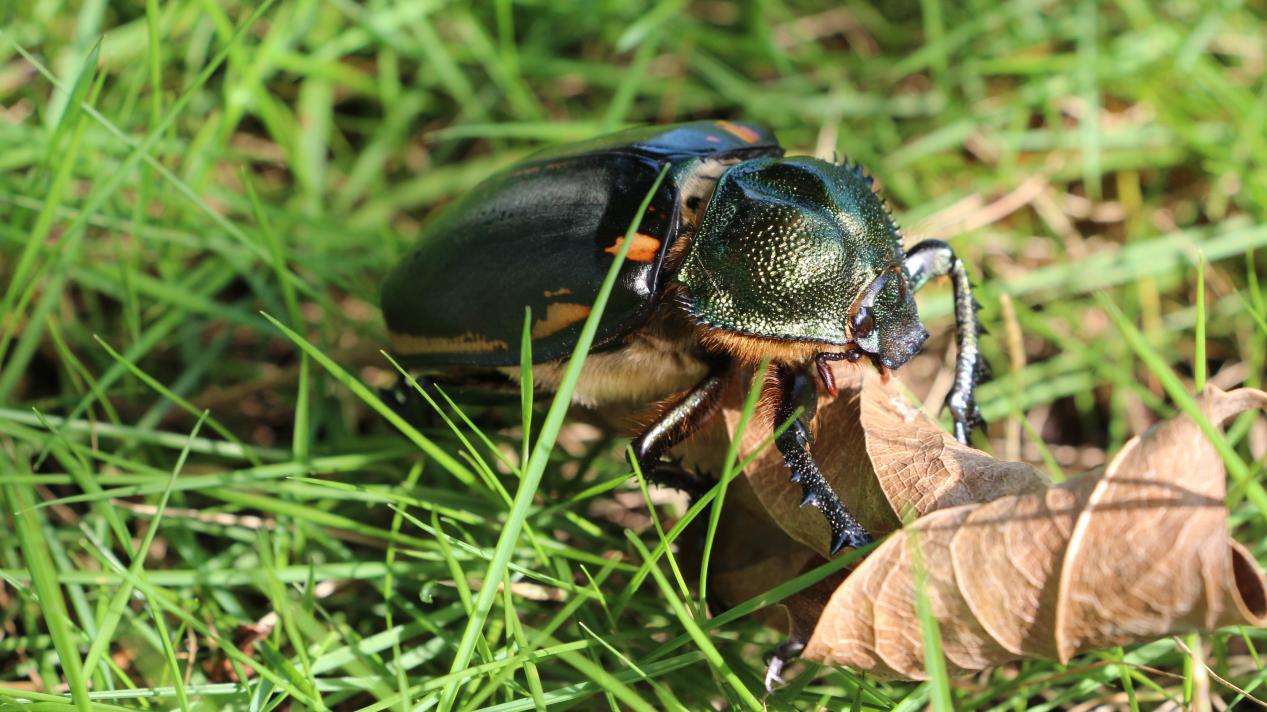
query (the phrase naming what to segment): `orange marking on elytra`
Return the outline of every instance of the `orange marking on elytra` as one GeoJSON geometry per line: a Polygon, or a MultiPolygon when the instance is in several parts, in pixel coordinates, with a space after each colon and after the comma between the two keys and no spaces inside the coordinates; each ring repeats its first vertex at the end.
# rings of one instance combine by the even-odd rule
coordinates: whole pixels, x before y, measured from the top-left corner
{"type": "Polygon", "coordinates": [[[752,144],[757,142],[760,137],[758,133],[750,128],[727,121],[723,120],[715,121],[717,126],[737,137],[747,143],[752,144]]]}
{"type": "Polygon", "coordinates": [[[549,336],[586,318],[592,309],[587,305],[572,303],[557,302],[547,305],[545,315],[534,323],[531,332],[532,339],[539,339],[549,336]]]}
{"type": "Polygon", "coordinates": [[[438,353],[480,353],[507,349],[507,343],[499,339],[489,339],[473,332],[468,332],[455,337],[432,337],[394,332],[390,332],[389,336],[394,351],[403,355],[438,353]]]}
{"type": "MultiPolygon", "coordinates": [[[[660,249],[661,241],[654,237],[641,233],[634,233],[633,241],[626,256],[627,260],[638,262],[650,262],[654,260],[660,249]]],[[[616,256],[623,243],[625,237],[621,236],[616,238],[615,242],[603,251],[616,256]]]]}
{"type": "Polygon", "coordinates": [[[572,290],[565,287],[563,287],[556,290],[544,290],[543,295],[548,298],[551,298],[559,296],[566,296],[572,294],[572,290]]]}

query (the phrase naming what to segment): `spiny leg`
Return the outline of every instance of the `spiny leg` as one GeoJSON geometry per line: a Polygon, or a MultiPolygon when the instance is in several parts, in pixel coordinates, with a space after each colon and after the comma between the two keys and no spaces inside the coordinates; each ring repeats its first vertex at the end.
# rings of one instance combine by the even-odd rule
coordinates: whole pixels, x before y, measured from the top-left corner
{"type": "Polygon", "coordinates": [[[917,291],[932,278],[949,275],[952,281],[955,305],[957,357],[954,384],[945,402],[953,417],[955,438],[966,445],[972,429],[982,424],[975,396],[976,386],[985,378],[986,370],[985,363],[979,349],[978,339],[982,332],[978,319],[979,304],[973,298],[966,268],[947,243],[937,240],[925,240],[912,247],[907,253],[905,267],[910,277],[911,290],[917,291]]]}
{"type": "Polygon", "coordinates": [[[871,538],[854,516],[847,511],[820,471],[810,452],[811,438],[806,423],[813,419],[817,398],[817,388],[812,373],[780,365],[776,367],[776,377],[780,392],[780,399],[776,414],[776,427],[790,420],[798,407],[804,407],[803,412],[776,438],[775,443],[791,472],[791,482],[801,485],[803,492],[802,506],[815,506],[822,512],[831,530],[830,555],[835,555],[845,544],[856,548],[871,542],[871,538]]]}
{"type": "Polygon", "coordinates": [[[634,440],[632,446],[641,471],[650,481],[685,491],[694,496],[702,494],[707,488],[707,484],[678,464],[660,461],[666,452],[689,437],[716,412],[724,381],[724,368],[717,367],[663,413],[660,418],[634,440]]]}

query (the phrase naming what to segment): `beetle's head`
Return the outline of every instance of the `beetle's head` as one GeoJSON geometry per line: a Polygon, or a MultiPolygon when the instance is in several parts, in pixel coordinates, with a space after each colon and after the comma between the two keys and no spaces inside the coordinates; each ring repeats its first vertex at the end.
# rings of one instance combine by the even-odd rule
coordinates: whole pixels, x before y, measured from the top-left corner
{"type": "Polygon", "coordinates": [[[855,164],[839,165],[808,157],[758,159],[738,164],[722,175],[683,260],[677,279],[685,288],[686,309],[700,323],[723,334],[798,345],[798,353],[864,352],[888,368],[898,368],[918,352],[928,334],[920,321],[903,264],[904,257],[899,234],[870,180],[855,164]]]}
{"type": "Polygon", "coordinates": [[[873,355],[887,368],[898,368],[918,352],[929,335],[919,320],[918,313],[908,286],[907,277],[899,264],[880,272],[857,297],[857,303],[850,308],[849,332],[852,345],[862,352],[873,355]]]}

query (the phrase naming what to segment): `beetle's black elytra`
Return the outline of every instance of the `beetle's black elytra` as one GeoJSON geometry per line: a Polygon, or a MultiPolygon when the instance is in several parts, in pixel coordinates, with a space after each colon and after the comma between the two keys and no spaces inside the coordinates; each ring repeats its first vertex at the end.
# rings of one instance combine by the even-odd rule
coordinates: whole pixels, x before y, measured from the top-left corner
{"type": "Polygon", "coordinates": [[[691,435],[716,411],[725,376],[736,363],[773,359],[779,423],[803,413],[775,442],[808,506],[820,508],[831,531],[830,551],[866,544],[871,538],[825,481],[812,456],[809,423],[819,388],[834,392],[829,361],[870,359],[881,368],[897,369],[918,352],[929,334],[920,322],[913,294],[935,276],[951,276],[955,294],[957,361],[955,383],[947,399],[959,441],[980,421],[973,394],[982,373],[975,303],[965,268],[945,242],[929,240],[903,251],[901,236],[868,176],[856,165],[832,163],[809,157],[786,157],[772,133],[752,123],[699,121],[668,126],[639,128],[540,153],[484,182],[443,212],[382,286],[382,308],[394,349],[407,364],[430,371],[485,369],[517,377],[524,306],[530,306],[534,383],[547,390],[556,386],[583,323],[641,202],[662,170],[669,169],[636,230],[573,398],[587,405],[662,403],[661,417],[633,441],[643,471],[667,481],[682,474],[661,457],[691,435]]]}

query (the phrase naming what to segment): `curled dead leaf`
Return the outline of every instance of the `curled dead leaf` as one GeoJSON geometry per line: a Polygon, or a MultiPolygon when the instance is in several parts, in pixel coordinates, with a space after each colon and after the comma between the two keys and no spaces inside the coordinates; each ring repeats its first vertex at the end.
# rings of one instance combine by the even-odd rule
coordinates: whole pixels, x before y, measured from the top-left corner
{"type": "MultiPolygon", "coordinates": [[[[821,396],[812,426],[815,436],[813,453],[819,467],[844,504],[876,538],[896,529],[907,512],[918,516],[939,509],[1039,488],[1048,483],[1044,473],[1027,464],[1001,461],[957,441],[906,399],[897,381],[882,379],[874,370],[839,361],[834,370],[839,396],[821,396]]],[[[825,556],[831,535],[820,513],[812,508],[801,508],[801,490],[789,483],[788,471],[778,451],[769,446],[744,472],[745,481],[770,518],[797,541],[825,556]]],[[[696,450],[686,452],[689,460],[704,464],[705,470],[720,471],[718,451],[724,452],[726,439],[713,434],[695,439],[696,450]]],[[[740,451],[743,458],[756,451],[767,440],[772,424],[768,410],[759,411],[745,432],[740,451]]],[[[744,383],[739,381],[724,398],[727,404],[714,427],[731,433],[737,427],[744,383]]]]}
{"type": "MultiPolygon", "coordinates": [[[[952,672],[970,672],[1020,657],[1050,657],[1065,661],[1080,651],[1153,639],[1176,632],[1235,624],[1263,625],[1267,620],[1267,580],[1247,551],[1228,537],[1224,502],[1225,474],[1221,458],[1192,419],[1182,416],[1163,422],[1129,443],[1104,472],[1052,487],[935,511],[889,538],[845,580],[825,607],[804,653],[807,658],[866,670],[881,677],[923,678],[923,646],[916,614],[912,555],[916,550],[927,571],[926,593],[941,627],[946,658],[952,672]]],[[[1210,388],[1202,399],[1204,413],[1216,424],[1250,407],[1267,407],[1267,392],[1243,390],[1226,393],[1210,388]]]]}
{"type": "MultiPolygon", "coordinates": [[[[908,402],[896,386],[865,370],[837,371],[842,395],[821,401],[815,422],[814,456],[840,496],[874,534],[894,533],[825,596],[821,587],[788,602],[792,628],[808,635],[804,658],[867,671],[881,678],[924,678],[923,642],[915,609],[915,566],[923,566],[926,594],[939,626],[950,673],[963,674],[1027,656],[1065,660],[1085,650],[1153,639],[1172,633],[1232,624],[1267,624],[1267,579],[1248,551],[1228,537],[1223,461],[1193,420],[1183,415],[1164,422],[1128,443],[1103,472],[1051,486],[1035,467],[1002,461],[958,443],[908,402]],[[898,530],[899,512],[919,518],[898,530]]],[[[802,509],[776,451],[760,456],[731,489],[745,503],[723,520],[714,572],[715,592],[736,603],[823,561],[828,534],[817,511],[802,509]],[[753,536],[765,542],[759,554],[752,546],[753,536]],[[783,545],[783,557],[768,550],[783,545]]],[[[1211,387],[1199,400],[1206,417],[1216,424],[1250,408],[1267,408],[1267,392],[1244,389],[1226,393],[1211,387]]],[[[758,425],[749,429],[741,449],[751,452],[768,432],[758,425]]],[[[723,424],[732,428],[738,413],[727,409],[723,424]]]]}

